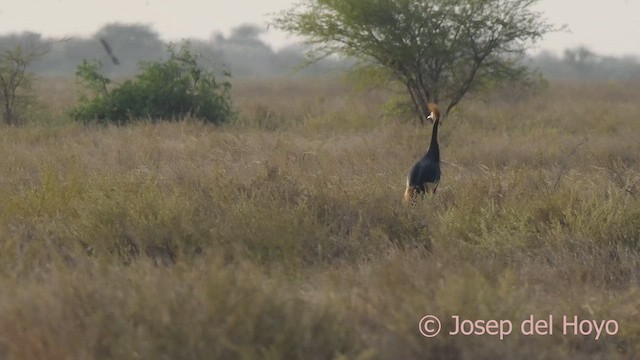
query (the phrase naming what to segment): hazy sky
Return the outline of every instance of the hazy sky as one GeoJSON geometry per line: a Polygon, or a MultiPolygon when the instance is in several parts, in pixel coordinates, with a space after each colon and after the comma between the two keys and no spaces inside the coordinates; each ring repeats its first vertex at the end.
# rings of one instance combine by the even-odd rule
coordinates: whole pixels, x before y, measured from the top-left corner
{"type": "MultiPolygon", "coordinates": [[[[245,23],[254,23],[265,26],[270,18],[268,14],[289,8],[296,0],[106,0],[0,0],[0,34],[27,31],[37,32],[47,36],[90,36],[106,23],[140,23],[149,25],[166,40],[177,40],[188,37],[206,39],[216,32],[227,34],[232,27],[245,23]]],[[[585,45],[599,53],[610,55],[640,55],[640,0],[542,0],[535,6],[553,23],[568,26],[570,32],[551,34],[539,44],[539,48],[558,52],[568,47],[585,45]]],[[[263,38],[277,47],[286,43],[287,36],[271,31],[263,38]]]]}

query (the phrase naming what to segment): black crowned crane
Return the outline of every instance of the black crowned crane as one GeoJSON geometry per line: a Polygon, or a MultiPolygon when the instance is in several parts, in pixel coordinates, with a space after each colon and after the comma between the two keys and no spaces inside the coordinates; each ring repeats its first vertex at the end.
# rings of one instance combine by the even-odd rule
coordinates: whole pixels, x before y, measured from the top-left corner
{"type": "Polygon", "coordinates": [[[438,133],[438,128],[440,117],[440,112],[437,104],[429,103],[428,108],[430,115],[426,118],[432,121],[433,127],[429,149],[421,159],[411,167],[407,176],[406,187],[404,198],[404,202],[413,204],[418,195],[424,196],[425,193],[435,193],[439,183],[441,174],[440,169],[440,155],[437,137],[438,133]]]}

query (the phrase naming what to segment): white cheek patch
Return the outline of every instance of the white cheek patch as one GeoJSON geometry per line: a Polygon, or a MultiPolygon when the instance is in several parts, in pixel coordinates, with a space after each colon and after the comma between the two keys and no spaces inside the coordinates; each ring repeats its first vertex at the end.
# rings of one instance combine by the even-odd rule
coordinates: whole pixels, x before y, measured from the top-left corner
{"type": "Polygon", "coordinates": [[[433,112],[431,112],[427,118],[429,120],[433,120],[433,112]]]}

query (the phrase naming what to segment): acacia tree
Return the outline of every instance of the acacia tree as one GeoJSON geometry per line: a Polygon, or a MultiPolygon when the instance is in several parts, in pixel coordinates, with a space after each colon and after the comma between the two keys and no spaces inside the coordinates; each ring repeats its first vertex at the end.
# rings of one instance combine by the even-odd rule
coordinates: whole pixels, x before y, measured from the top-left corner
{"type": "Polygon", "coordinates": [[[5,123],[9,125],[17,125],[19,122],[16,113],[16,107],[28,101],[33,74],[27,71],[27,69],[31,63],[45,55],[49,50],[52,42],[37,44],[19,44],[11,49],[0,50],[0,103],[2,103],[2,114],[5,123]]]}
{"type": "Polygon", "coordinates": [[[543,19],[540,14],[530,9],[538,0],[308,0],[275,16],[274,25],[278,28],[304,37],[311,48],[309,55],[312,62],[334,54],[345,55],[359,60],[359,66],[382,71],[392,80],[400,82],[406,90],[416,111],[421,115],[421,121],[428,115],[427,102],[435,102],[440,104],[445,116],[457,105],[468,91],[490,79],[524,79],[528,74],[526,68],[519,66],[517,60],[530,45],[555,28],[543,19]]]}

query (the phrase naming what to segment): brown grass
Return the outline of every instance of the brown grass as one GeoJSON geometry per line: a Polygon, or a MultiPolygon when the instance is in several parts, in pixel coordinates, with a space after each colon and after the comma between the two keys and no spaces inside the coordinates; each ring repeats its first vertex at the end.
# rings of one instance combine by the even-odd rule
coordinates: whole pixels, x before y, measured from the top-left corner
{"type": "MultiPolygon", "coordinates": [[[[443,174],[438,193],[410,208],[402,204],[406,172],[427,148],[431,129],[384,115],[377,106],[386,98],[383,92],[355,93],[338,81],[236,83],[233,99],[240,114],[236,123],[217,128],[191,121],[114,127],[81,126],[64,121],[64,109],[72,100],[53,98],[55,122],[35,121],[22,128],[0,128],[0,353],[0,359],[88,359],[92,358],[349,359],[509,359],[635,359],[640,351],[640,129],[637,84],[552,84],[549,90],[523,100],[505,94],[468,102],[440,125],[443,174]],[[420,335],[417,322],[426,314],[438,315],[448,331],[452,314],[472,319],[511,319],[516,327],[531,314],[538,318],[567,315],[586,319],[619,321],[619,333],[596,340],[588,336],[563,335],[557,319],[553,336],[524,336],[515,332],[503,340],[488,336],[450,336],[444,333],[431,340],[420,335]]],[[[66,88],[57,81],[41,88],[42,99],[48,99],[47,87],[66,88]]]]}

